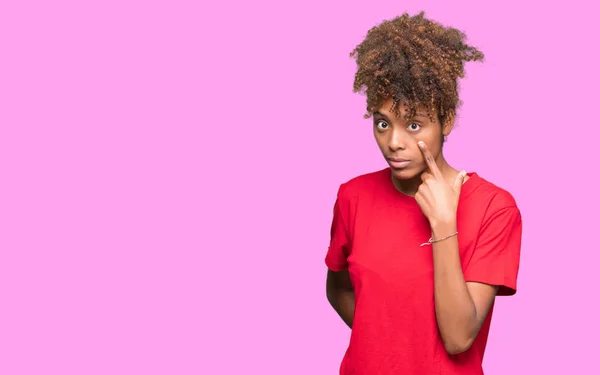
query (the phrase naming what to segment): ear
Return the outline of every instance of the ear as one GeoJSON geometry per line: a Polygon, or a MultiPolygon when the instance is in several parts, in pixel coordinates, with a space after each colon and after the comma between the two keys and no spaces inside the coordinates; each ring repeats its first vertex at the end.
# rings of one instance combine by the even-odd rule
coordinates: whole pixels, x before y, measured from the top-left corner
{"type": "Polygon", "coordinates": [[[454,110],[450,110],[446,115],[444,123],[440,125],[442,125],[442,134],[445,136],[449,136],[452,131],[454,125],[455,119],[455,114],[454,110]]]}

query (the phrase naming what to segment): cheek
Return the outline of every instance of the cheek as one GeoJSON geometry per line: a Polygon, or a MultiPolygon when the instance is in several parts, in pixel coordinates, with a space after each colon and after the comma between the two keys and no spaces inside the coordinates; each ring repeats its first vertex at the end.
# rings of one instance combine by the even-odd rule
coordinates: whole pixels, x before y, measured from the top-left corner
{"type": "Polygon", "coordinates": [[[379,149],[383,152],[385,145],[385,140],[383,136],[375,130],[373,131],[374,135],[374,138],[376,142],[379,149]]]}
{"type": "Polygon", "coordinates": [[[433,155],[436,160],[440,153],[440,146],[437,142],[439,142],[439,136],[437,141],[435,138],[430,135],[426,134],[417,134],[413,137],[415,144],[414,142],[414,146],[418,153],[418,160],[421,164],[426,165],[425,159],[421,150],[418,146],[418,141],[423,141],[428,147],[430,151],[433,155]]]}
{"type": "Polygon", "coordinates": [[[441,139],[442,139],[441,133],[434,132],[427,128],[427,131],[423,131],[419,133],[414,135],[415,142],[422,141],[427,144],[429,148],[433,155],[437,157],[440,152],[441,139]]]}

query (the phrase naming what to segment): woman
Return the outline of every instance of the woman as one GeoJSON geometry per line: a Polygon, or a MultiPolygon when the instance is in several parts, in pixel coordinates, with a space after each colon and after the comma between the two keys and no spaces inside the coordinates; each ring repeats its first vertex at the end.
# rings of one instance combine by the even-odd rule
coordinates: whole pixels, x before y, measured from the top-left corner
{"type": "Polygon", "coordinates": [[[463,62],[483,60],[483,53],[465,43],[463,33],[427,19],[421,13],[412,17],[405,14],[371,29],[364,40],[352,53],[358,64],[353,90],[366,92],[368,117],[372,117],[375,140],[389,166],[382,170],[358,176],[340,186],[334,208],[330,244],[325,261],[328,267],[327,282],[327,297],[334,309],[352,330],[350,342],[340,368],[340,374],[483,374],[482,363],[496,295],[515,295],[521,243],[521,215],[512,194],[472,172],[460,171],[449,165],[442,152],[443,141],[451,133],[458,104],[457,79],[464,76],[463,62]]]}

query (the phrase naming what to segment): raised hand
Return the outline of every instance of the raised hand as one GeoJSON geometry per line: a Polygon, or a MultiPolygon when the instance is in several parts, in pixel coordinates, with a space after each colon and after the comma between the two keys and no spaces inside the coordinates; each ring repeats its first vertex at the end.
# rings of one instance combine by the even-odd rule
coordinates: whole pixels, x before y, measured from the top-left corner
{"type": "Polygon", "coordinates": [[[448,183],[444,178],[436,163],[434,158],[426,144],[423,142],[419,142],[419,146],[422,152],[429,170],[422,174],[422,183],[419,187],[417,192],[415,198],[423,213],[428,219],[432,227],[438,225],[451,224],[455,224],[458,204],[461,189],[466,175],[465,171],[459,173],[452,184],[448,183]]]}

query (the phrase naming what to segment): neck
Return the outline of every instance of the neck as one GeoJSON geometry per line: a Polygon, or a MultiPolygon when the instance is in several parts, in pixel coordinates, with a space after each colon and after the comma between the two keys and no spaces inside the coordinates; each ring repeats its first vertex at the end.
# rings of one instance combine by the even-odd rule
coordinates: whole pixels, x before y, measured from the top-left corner
{"type": "MultiPolygon", "coordinates": [[[[422,184],[421,173],[416,176],[410,179],[404,180],[400,180],[392,175],[392,179],[393,183],[397,190],[406,195],[413,196],[415,195],[419,187],[422,184]]],[[[436,161],[438,167],[447,181],[452,182],[459,172],[459,171],[451,167],[447,162],[441,153],[440,156],[436,161]]]]}

